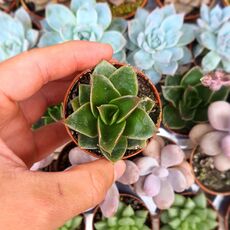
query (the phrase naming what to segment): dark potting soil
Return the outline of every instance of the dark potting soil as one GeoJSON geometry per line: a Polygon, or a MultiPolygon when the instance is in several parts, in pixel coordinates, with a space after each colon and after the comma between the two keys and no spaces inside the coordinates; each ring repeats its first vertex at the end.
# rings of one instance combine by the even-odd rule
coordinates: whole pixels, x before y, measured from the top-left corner
{"type": "MultiPolygon", "coordinates": [[[[152,229],[152,225],[151,216],[149,212],[145,206],[139,200],[134,198],[133,196],[125,195],[121,195],[120,197],[120,201],[125,203],[127,205],[131,205],[131,207],[135,210],[133,211],[146,210],[148,211],[148,217],[145,223],[146,225],[152,229]]],[[[102,218],[102,213],[100,209],[101,208],[97,208],[95,213],[94,216],[93,220],[93,224],[101,220],[102,218]]],[[[94,227],[93,225],[93,229],[95,229],[94,227]]]]}
{"type": "Polygon", "coordinates": [[[193,166],[195,175],[198,180],[206,187],[216,192],[229,192],[230,190],[230,170],[229,170],[225,172],[220,172],[219,170],[215,169],[213,161],[213,157],[207,156],[207,155],[203,153],[198,149],[193,158],[193,166]]]}
{"type": "MultiPolygon", "coordinates": [[[[156,102],[154,107],[150,113],[151,114],[149,114],[154,123],[157,124],[161,111],[160,112],[160,107],[158,103],[157,99],[154,93],[151,89],[151,85],[148,80],[146,80],[142,77],[139,75],[137,75],[139,88],[138,97],[141,97],[146,96],[150,98],[155,102],[156,102]]],[[[90,76],[93,71],[93,70],[84,74],[83,74],[79,81],[76,82],[72,88],[68,96],[67,108],[63,110],[65,111],[65,117],[67,117],[74,112],[73,111],[70,101],[76,97],[78,96],[78,89],[80,84],[89,84],[90,82],[90,76]]],[[[86,150],[93,153],[101,157],[103,156],[99,148],[97,149],[92,150],[94,151],[88,150],[86,150]]],[[[133,154],[139,150],[137,149],[133,150],[127,150],[124,156],[128,156],[133,154]]],[[[73,136],[76,140],[78,139],[78,135],[76,131],[71,130],[71,132],[73,136]]],[[[115,65],[116,69],[120,67],[120,65],[115,65]]]]}

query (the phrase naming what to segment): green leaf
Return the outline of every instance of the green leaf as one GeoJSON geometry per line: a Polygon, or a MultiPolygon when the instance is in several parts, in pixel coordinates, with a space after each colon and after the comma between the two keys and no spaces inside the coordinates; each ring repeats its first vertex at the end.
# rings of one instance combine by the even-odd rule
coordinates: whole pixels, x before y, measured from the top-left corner
{"type": "Polygon", "coordinates": [[[106,222],[102,221],[100,221],[96,223],[95,222],[94,226],[96,230],[107,230],[107,226],[106,222]]]}
{"type": "Polygon", "coordinates": [[[189,86],[185,89],[183,97],[184,106],[185,104],[188,109],[193,109],[197,107],[202,101],[199,96],[198,91],[196,90],[197,89],[191,86],[189,86]]]}
{"type": "Polygon", "coordinates": [[[167,224],[169,221],[170,220],[169,215],[167,211],[163,211],[161,215],[160,214],[160,219],[162,223],[167,224]]]}
{"type": "Polygon", "coordinates": [[[119,219],[115,216],[112,217],[108,218],[107,219],[108,227],[113,227],[117,225],[117,219],[119,219]]]}
{"type": "Polygon", "coordinates": [[[206,222],[206,223],[209,229],[216,229],[217,225],[218,227],[218,222],[214,220],[209,220],[207,221],[206,222]]]}
{"type": "Polygon", "coordinates": [[[226,87],[222,87],[221,89],[215,92],[214,91],[211,97],[210,96],[209,103],[211,103],[217,101],[221,101],[219,100],[225,101],[228,97],[230,90],[230,88],[226,87]]]}
{"type": "Polygon", "coordinates": [[[186,221],[186,219],[190,214],[192,210],[190,209],[181,209],[180,215],[180,219],[184,221],[185,219],[186,221]]]}
{"type": "Polygon", "coordinates": [[[80,106],[79,97],[76,97],[70,101],[73,111],[76,111],[79,107],[80,109],[80,106]]]}
{"type": "Polygon", "coordinates": [[[195,115],[196,110],[194,109],[189,108],[185,105],[187,104],[182,101],[180,101],[179,104],[179,108],[180,116],[183,120],[188,121],[193,120],[193,119],[195,115]]]}
{"type": "Polygon", "coordinates": [[[139,210],[135,212],[135,216],[142,218],[147,219],[148,213],[148,211],[144,210],[139,210]]]}
{"type": "Polygon", "coordinates": [[[117,123],[123,122],[135,109],[138,105],[141,99],[135,96],[124,96],[111,100],[109,104],[111,104],[116,105],[119,109],[119,115],[116,122],[117,123]]]}
{"type": "Polygon", "coordinates": [[[94,138],[91,138],[86,136],[82,134],[79,134],[78,137],[78,143],[80,147],[87,149],[97,149],[98,147],[98,137],[94,138]]]}
{"type": "Polygon", "coordinates": [[[178,110],[171,106],[167,105],[168,106],[164,106],[163,111],[163,122],[166,127],[168,126],[169,128],[174,129],[183,129],[186,125],[186,121],[185,121],[182,119],[181,118],[178,110]]]}
{"type": "Polygon", "coordinates": [[[176,229],[180,226],[181,222],[182,221],[178,218],[176,218],[172,220],[168,223],[169,225],[170,226],[174,229],[176,229]]]}
{"type": "Polygon", "coordinates": [[[119,109],[116,105],[104,104],[106,105],[102,105],[98,107],[98,109],[100,116],[101,120],[107,125],[111,125],[116,122],[119,115],[119,109]]]}
{"type": "Polygon", "coordinates": [[[122,96],[127,95],[132,95],[137,96],[138,92],[138,83],[136,74],[134,70],[131,66],[123,66],[116,70],[109,78],[115,87],[120,93],[122,96]]]}
{"type": "Polygon", "coordinates": [[[88,102],[82,106],[68,117],[67,118],[64,122],[68,125],[67,126],[76,131],[89,137],[96,137],[97,135],[97,121],[93,115],[92,115],[90,107],[90,103],[88,102]]]}
{"type": "Polygon", "coordinates": [[[173,205],[173,206],[182,207],[184,206],[186,199],[184,196],[177,194],[175,194],[175,199],[173,205]]]}
{"type": "Polygon", "coordinates": [[[80,84],[79,87],[79,99],[80,105],[82,105],[88,102],[90,102],[90,85],[84,84],[80,84]]]}
{"type": "Polygon", "coordinates": [[[101,150],[102,154],[109,160],[113,162],[115,162],[121,159],[124,155],[126,151],[127,147],[127,138],[123,136],[121,136],[121,137],[113,150],[114,151],[110,154],[106,152],[102,149],[101,150]]]}
{"type": "Polygon", "coordinates": [[[194,86],[198,84],[199,82],[200,84],[200,80],[202,77],[203,76],[202,71],[200,67],[195,67],[193,68],[184,75],[181,81],[181,85],[185,87],[190,86],[194,86]]]}
{"type": "Polygon", "coordinates": [[[144,148],[147,144],[146,140],[140,140],[132,139],[128,139],[128,145],[127,149],[133,150],[134,149],[139,149],[144,148]]]}
{"type": "Polygon", "coordinates": [[[202,220],[206,220],[207,219],[208,211],[207,209],[196,209],[192,212],[201,218],[202,220]]]}
{"type": "Polygon", "coordinates": [[[208,104],[211,97],[213,93],[209,88],[202,85],[203,84],[199,84],[195,86],[196,89],[199,95],[199,97],[202,101],[202,105],[204,106],[208,104]]]}
{"type": "Polygon", "coordinates": [[[109,78],[110,75],[117,70],[113,65],[108,62],[104,60],[100,62],[95,68],[93,72],[93,75],[102,75],[108,78],[109,78]]]}
{"type": "Polygon", "coordinates": [[[147,113],[143,110],[139,108],[135,108],[137,109],[127,118],[126,122],[126,127],[124,133],[128,138],[133,139],[145,140],[153,136],[153,135],[156,130],[155,124],[154,123],[147,113]]]}
{"type": "Polygon", "coordinates": [[[195,203],[197,207],[202,208],[206,208],[207,206],[207,200],[204,194],[205,193],[200,192],[202,193],[197,194],[193,199],[193,200],[195,203]]]}
{"type": "Polygon", "coordinates": [[[173,106],[176,107],[178,106],[180,100],[181,100],[184,90],[185,89],[181,86],[162,86],[162,92],[165,99],[171,103],[172,103],[173,106]]]}
{"type": "Polygon", "coordinates": [[[214,210],[210,208],[208,210],[207,208],[207,213],[208,219],[211,219],[216,220],[217,218],[217,212],[214,210]]]}
{"type": "Polygon", "coordinates": [[[195,208],[196,205],[194,201],[189,197],[189,199],[188,197],[185,204],[185,208],[190,209],[191,209],[191,210],[195,208]]]}
{"type": "Polygon", "coordinates": [[[150,113],[152,110],[155,104],[155,103],[152,99],[148,97],[143,97],[145,98],[141,98],[141,102],[139,103],[138,107],[144,110],[145,111],[147,112],[145,113],[150,113]]]}
{"type": "Polygon", "coordinates": [[[103,104],[108,104],[111,100],[119,97],[121,95],[120,94],[115,88],[109,79],[105,77],[102,75],[93,75],[91,78],[91,86],[90,103],[91,109],[94,116],[96,117],[98,116],[98,112],[97,107],[103,104]]]}
{"type": "Polygon", "coordinates": [[[178,217],[179,215],[179,209],[174,207],[172,207],[168,209],[168,214],[170,218],[178,217]]]}
{"type": "Polygon", "coordinates": [[[198,123],[202,123],[208,121],[208,115],[207,110],[208,112],[208,106],[204,106],[206,107],[198,107],[196,110],[196,112],[194,118],[194,122],[198,123]]]}
{"type": "Polygon", "coordinates": [[[110,126],[103,123],[99,117],[98,120],[98,124],[97,122],[98,129],[99,141],[99,145],[100,149],[104,149],[103,150],[111,155],[122,134],[124,131],[126,124],[126,122],[125,121],[118,124],[116,124],[110,125],[110,126]]]}
{"type": "Polygon", "coordinates": [[[57,105],[49,107],[47,111],[48,115],[54,120],[52,121],[58,121],[62,119],[62,108],[61,104],[59,105],[57,105]]]}
{"type": "Polygon", "coordinates": [[[180,75],[176,75],[174,76],[167,76],[165,80],[165,86],[179,86],[182,78],[180,75]]]}
{"type": "Polygon", "coordinates": [[[134,215],[134,211],[132,207],[130,206],[132,205],[129,205],[123,210],[122,215],[124,217],[130,217],[134,215]]]}

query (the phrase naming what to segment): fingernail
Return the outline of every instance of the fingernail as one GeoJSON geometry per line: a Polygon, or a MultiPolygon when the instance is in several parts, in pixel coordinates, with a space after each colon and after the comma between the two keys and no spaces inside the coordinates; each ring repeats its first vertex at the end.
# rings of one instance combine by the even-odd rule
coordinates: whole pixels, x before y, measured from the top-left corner
{"type": "Polygon", "coordinates": [[[122,160],[119,161],[114,164],[114,181],[115,181],[123,175],[125,171],[126,167],[126,165],[124,161],[122,160]]]}

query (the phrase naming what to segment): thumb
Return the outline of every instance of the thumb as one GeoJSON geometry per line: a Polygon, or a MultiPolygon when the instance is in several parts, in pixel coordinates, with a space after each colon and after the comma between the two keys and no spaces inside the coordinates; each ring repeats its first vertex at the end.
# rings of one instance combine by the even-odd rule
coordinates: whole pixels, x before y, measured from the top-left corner
{"type": "Polygon", "coordinates": [[[46,211],[48,215],[49,223],[47,223],[47,229],[53,229],[58,227],[65,223],[69,219],[78,214],[85,211],[90,208],[94,207],[102,201],[113,182],[123,174],[125,169],[125,164],[122,160],[114,164],[106,160],[103,159],[74,167],[64,172],[52,173],[36,172],[32,174],[37,179],[32,181],[39,190],[40,192],[39,196],[46,205],[44,211],[46,211]]]}

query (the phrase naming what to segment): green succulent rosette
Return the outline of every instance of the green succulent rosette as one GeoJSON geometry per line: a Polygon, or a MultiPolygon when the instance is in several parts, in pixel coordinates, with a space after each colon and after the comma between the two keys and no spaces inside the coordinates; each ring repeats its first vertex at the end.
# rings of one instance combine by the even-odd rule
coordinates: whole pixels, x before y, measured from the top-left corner
{"type": "Polygon", "coordinates": [[[155,103],[153,100],[147,97],[141,98],[138,97],[138,82],[136,73],[131,66],[123,66],[118,69],[111,64],[105,61],[103,61],[96,66],[91,76],[90,84],[79,84],[78,89],[78,96],[71,101],[71,104],[74,112],[67,117],[65,121],[66,125],[71,129],[77,132],[78,136],[78,143],[81,148],[88,149],[99,149],[102,154],[108,159],[112,161],[116,161],[122,158],[127,149],[135,149],[143,147],[148,139],[153,135],[156,130],[155,125],[149,115],[155,103]]]}

